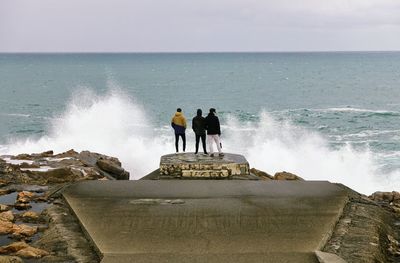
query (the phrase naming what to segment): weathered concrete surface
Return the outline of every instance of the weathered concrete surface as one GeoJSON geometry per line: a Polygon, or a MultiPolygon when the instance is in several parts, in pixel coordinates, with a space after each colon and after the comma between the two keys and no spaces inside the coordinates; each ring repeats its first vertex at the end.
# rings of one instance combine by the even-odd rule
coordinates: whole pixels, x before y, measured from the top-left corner
{"type": "Polygon", "coordinates": [[[231,180],[205,181],[194,180],[154,181],[144,180],[142,181],[100,181],[84,182],[71,186],[64,192],[64,196],[102,256],[102,262],[273,262],[318,262],[314,252],[323,246],[334,226],[347,200],[346,191],[328,182],[280,181],[235,181],[231,180]]]}
{"type": "Polygon", "coordinates": [[[180,154],[171,154],[162,156],[160,162],[160,172],[161,176],[177,178],[198,179],[198,178],[205,179],[230,178],[233,176],[246,176],[250,174],[249,169],[249,164],[243,155],[225,153],[224,157],[210,157],[209,155],[189,153],[182,153],[180,154]]]}

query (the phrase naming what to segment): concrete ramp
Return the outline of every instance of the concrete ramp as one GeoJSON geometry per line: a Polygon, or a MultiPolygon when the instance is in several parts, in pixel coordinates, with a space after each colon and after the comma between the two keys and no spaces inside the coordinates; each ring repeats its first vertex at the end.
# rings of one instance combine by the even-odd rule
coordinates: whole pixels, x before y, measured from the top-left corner
{"type": "Polygon", "coordinates": [[[347,195],[342,189],[328,182],[292,181],[238,181],[226,180],[208,181],[174,180],[172,181],[96,181],[84,182],[71,186],[64,192],[64,196],[102,257],[102,262],[273,262],[318,262],[313,252],[321,247],[329,236],[347,200],[347,195]]]}

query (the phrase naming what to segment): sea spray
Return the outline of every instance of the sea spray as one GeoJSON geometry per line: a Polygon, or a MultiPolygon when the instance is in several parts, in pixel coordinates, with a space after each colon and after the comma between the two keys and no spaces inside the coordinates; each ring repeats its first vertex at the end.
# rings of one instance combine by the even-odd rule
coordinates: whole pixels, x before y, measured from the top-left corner
{"type": "Polygon", "coordinates": [[[139,104],[120,90],[115,89],[100,97],[89,90],[84,90],[75,94],[64,113],[50,120],[48,135],[37,140],[29,139],[10,142],[1,153],[14,154],[25,152],[37,152],[52,149],[56,152],[61,152],[72,148],[78,151],[88,150],[118,157],[126,169],[130,171],[133,179],[139,178],[158,167],[157,161],[161,155],[168,152],[170,138],[154,134],[154,130],[150,124],[150,119],[145,113],[139,104]]]}
{"type": "MultiPolygon", "coordinates": [[[[119,89],[114,88],[106,94],[100,96],[89,90],[83,89],[74,95],[63,113],[49,120],[48,134],[38,139],[28,139],[9,142],[7,146],[0,147],[1,154],[11,154],[39,152],[51,149],[57,152],[63,152],[72,148],[78,151],[88,150],[118,157],[125,168],[131,172],[131,179],[138,179],[157,168],[160,156],[174,151],[173,142],[173,132],[169,126],[169,118],[164,125],[154,125],[152,119],[138,102],[119,89]]],[[[375,155],[366,147],[356,150],[349,144],[333,149],[326,138],[314,131],[296,126],[287,120],[277,120],[266,112],[261,112],[257,122],[246,122],[240,121],[232,114],[223,125],[222,136],[224,151],[244,154],[248,160],[251,166],[272,173],[285,170],[295,173],[308,180],[325,180],[342,183],[363,193],[369,194],[377,190],[394,190],[400,188],[400,175],[397,170],[390,173],[379,173],[375,155]]],[[[194,138],[188,119],[188,151],[194,150],[194,138]]]]}
{"type": "Polygon", "coordinates": [[[238,151],[246,156],[252,166],[270,173],[274,173],[280,171],[289,171],[295,173],[308,180],[327,180],[342,183],[364,193],[369,193],[383,188],[390,189],[394,186],[385,186],[381,177],[377,176],[373,156],[367,147],[362,151],[358,151],[354,149],[348,144],[338,149],[332,149],[329,145],[327,140],[317,133],[300,127],[294,126],[288,121],[279,122],[275,120],[266,112],[261,112],[259,123],[240,123],[233,117],[229,118],[226,128],[226,148],[230,150],[237,148],[238,151]]]}

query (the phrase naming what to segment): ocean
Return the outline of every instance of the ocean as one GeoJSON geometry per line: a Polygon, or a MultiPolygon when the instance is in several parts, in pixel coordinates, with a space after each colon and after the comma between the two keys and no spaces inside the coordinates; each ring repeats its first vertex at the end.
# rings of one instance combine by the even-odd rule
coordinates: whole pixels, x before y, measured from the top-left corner
{"type": "MultiPolygon", "coordinates": [[[[52,150],[59,152],[71,149],[94,151],[118,157],[131,173],[131,179],[137,179],[156,169],[161,155],[174,152],[173,137],[170,121],[177,107],[181,107],[189,123],[199,107],[206,113],[210,107],[215,107],[221,120],[223,151],[244,154],[251,166],[272,174],[279,171],[289,171],[309,180],[327,180],[344,184],[364,194],[380,190],[400,190],[400,52],[312,52],[308,53],[185,53],[99,54],[0,54],[0,155],[37,152],[52,150]]],[[[194,151],[194,136],[189,126],[187,131],[188,151],[194,151]]]]}

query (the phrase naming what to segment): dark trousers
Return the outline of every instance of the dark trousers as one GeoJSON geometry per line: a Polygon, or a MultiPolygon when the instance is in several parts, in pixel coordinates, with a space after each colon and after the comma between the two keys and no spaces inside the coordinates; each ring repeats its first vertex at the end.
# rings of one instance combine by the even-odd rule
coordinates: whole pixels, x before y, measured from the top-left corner
{"type": "Polygon", "coordinates": [[[200,135],[196,134],[195,136],[196,140],[196,149],[195,153],[197,154],[198,152],[200,137],[201,139],[204,153],[207,154],[206,147],[206,135],[204,134],[200,135]]]}
{"type": "Polygon", "coordinates": [[[175,134],[175,142],[176,152],[179,152],[178,147],[179,140],[179,136],[182,137],[183,145],[183,152],[185,152],[186,144],[186,138],[185,134],[175,134]]]}

